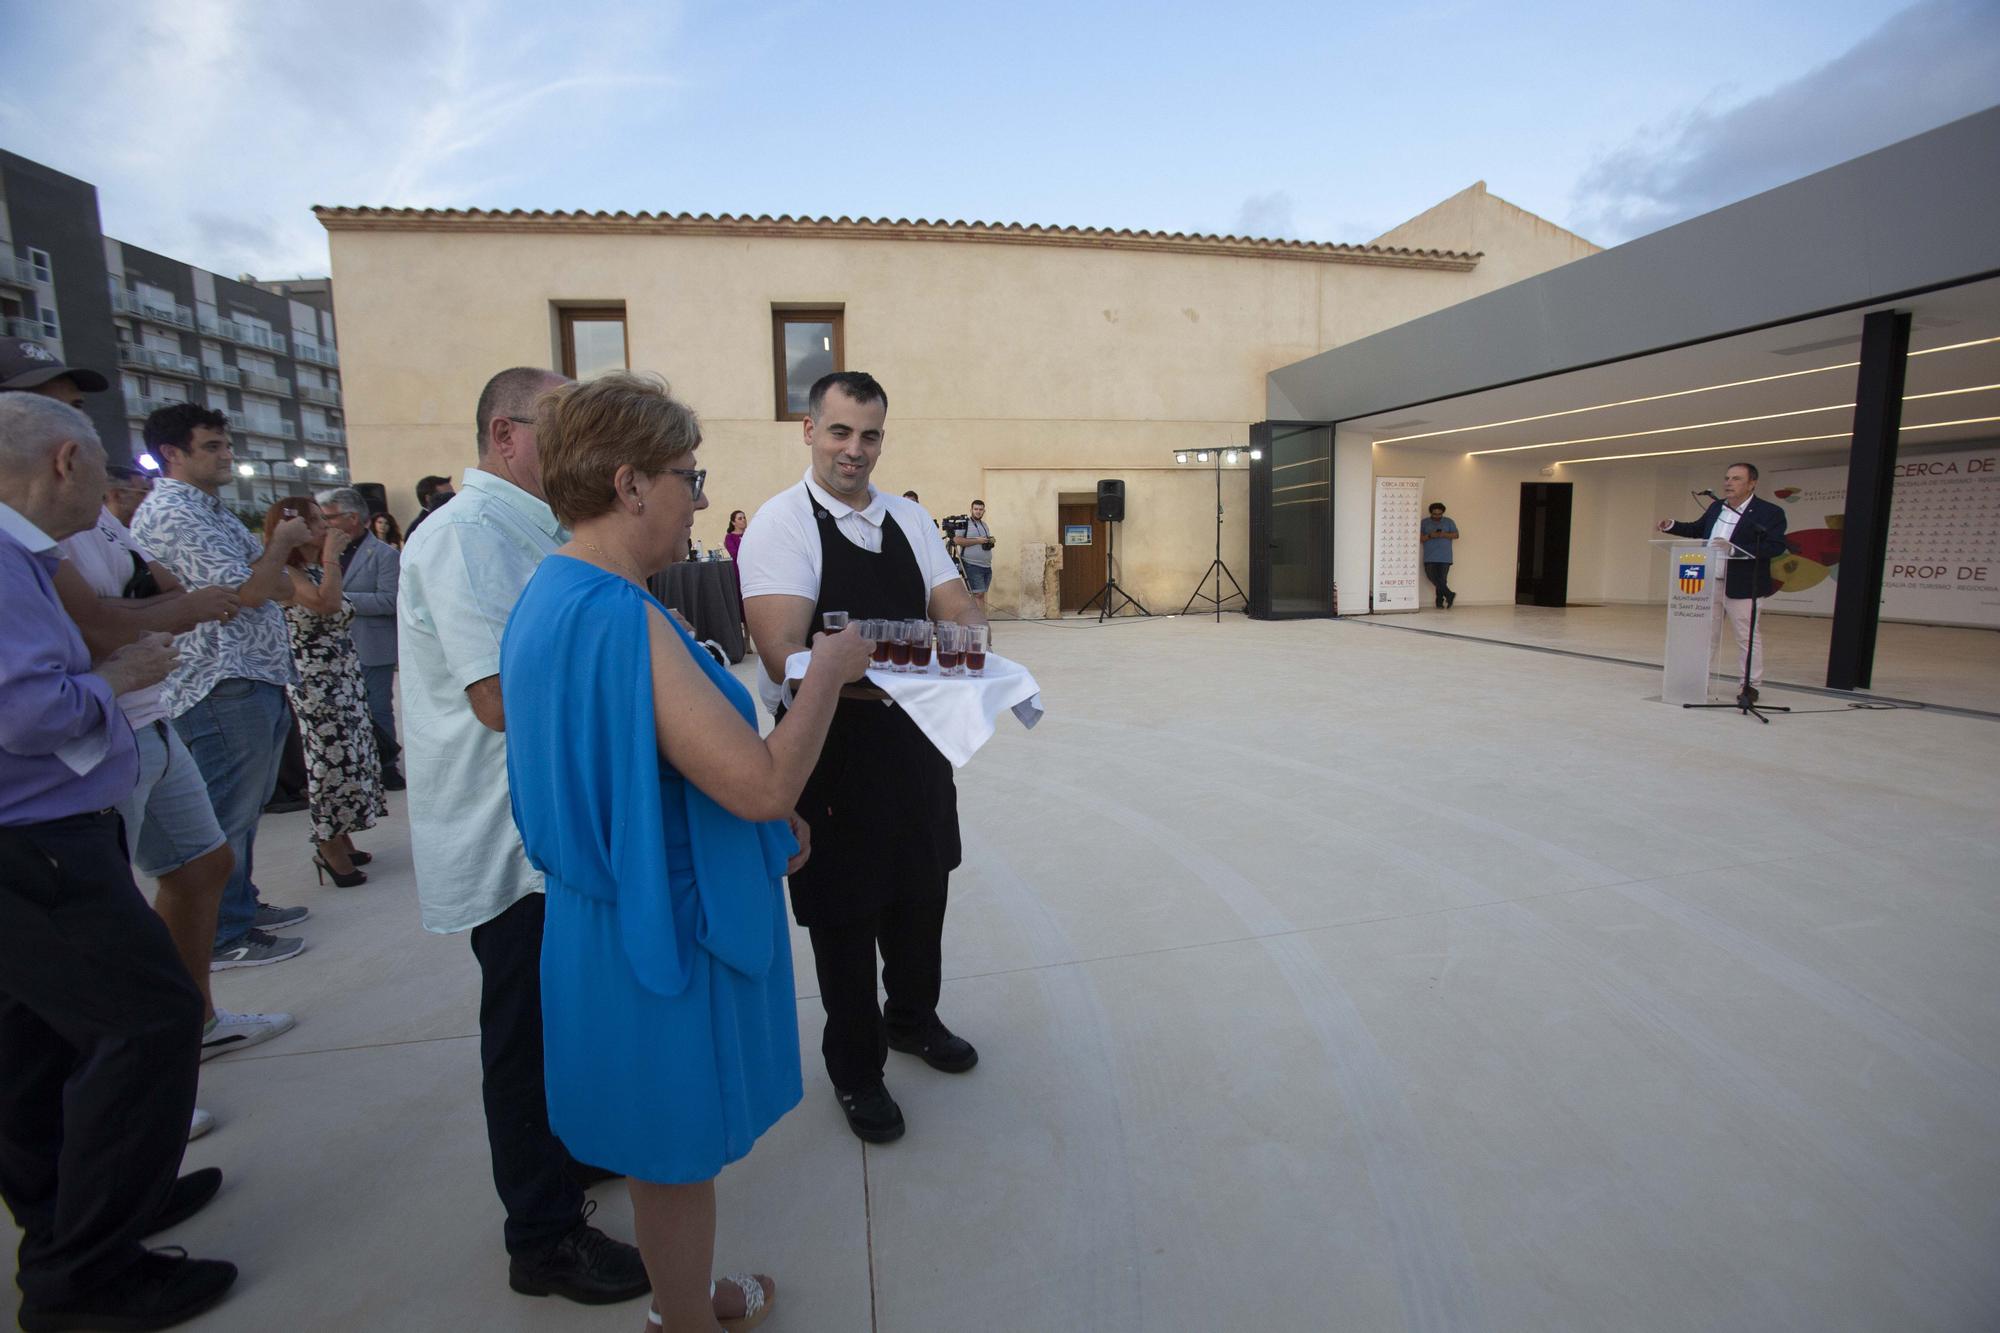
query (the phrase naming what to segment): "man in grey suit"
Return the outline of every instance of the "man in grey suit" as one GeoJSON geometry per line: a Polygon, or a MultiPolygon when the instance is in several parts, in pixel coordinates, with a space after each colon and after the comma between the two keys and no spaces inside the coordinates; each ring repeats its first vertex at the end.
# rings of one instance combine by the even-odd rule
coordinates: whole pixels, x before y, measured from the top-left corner
{"type": "Polygon", "coordinates": [[[328,524],[354,538],[342,559],[344,597],[356,610],[351,630],[363,674],[383,770],[382,777],[386,790],[403,790],[406,784],[395,763],[400,753],[394,726],[393,687],[397,664],[397,601],[400,567],[399,553],[369,532],[369,512],[364,498],[355,489],[344,487],[320,491],[315,497],[328,524]]]}

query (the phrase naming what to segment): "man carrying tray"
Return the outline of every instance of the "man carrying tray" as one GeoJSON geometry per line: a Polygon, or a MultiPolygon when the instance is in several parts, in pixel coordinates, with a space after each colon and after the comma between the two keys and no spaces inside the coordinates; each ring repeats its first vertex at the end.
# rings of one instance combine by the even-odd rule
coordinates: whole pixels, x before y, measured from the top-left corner
{"type": "MultiPolygon", "coordinates": [[[[853,1132],[866,1142],[889,1143],[904,1134],[904,1116],[882,1082],[888,1048],[915,1054],[942,1072],[962,1073],[977,1064],[977,1051],[940,1022],[941,942],[949,873],[961,862],[953,767],[904,711],[871,686],[846,686],[820,759],[796,807],[811,829],[812,859],[790,878],[794,917],[810,934],[826,1020],[822,1049],[831,1081],[853,1132]],[[876,1001],[878,944],[886,1009],[876,1001]]],[[[766,501],[749,525],[738,554],[745,618],[765,670],[759,693],[781,715],[786,659],[805,649],[827,610],[862,618],[954,620],[966,624],[985,624],[935,528],[920,505],[878,492],[868,481],[884,444],[887,398],[881,386],[866,373],[840,371],[814,384],[803,429],[810,465],[801,483],[766,501]]]]}

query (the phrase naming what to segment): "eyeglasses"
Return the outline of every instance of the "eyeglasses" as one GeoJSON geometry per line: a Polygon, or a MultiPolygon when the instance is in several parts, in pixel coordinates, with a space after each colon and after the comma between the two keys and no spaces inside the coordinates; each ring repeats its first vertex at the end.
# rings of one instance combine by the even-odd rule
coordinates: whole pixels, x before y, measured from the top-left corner
{"type": "Polygon", "coordinates": [[[666,468],[664,472],[686,478],[691,488],[691,499],[697,502],[703,497],[707,469],[666,468]]]}
{"type": "Polygon", "coordinates": [[[533,418],[510,415],[506,415],[504,419],[517,424],[523,424],[533,426],[537,424],[537,420],[533,418]]]}

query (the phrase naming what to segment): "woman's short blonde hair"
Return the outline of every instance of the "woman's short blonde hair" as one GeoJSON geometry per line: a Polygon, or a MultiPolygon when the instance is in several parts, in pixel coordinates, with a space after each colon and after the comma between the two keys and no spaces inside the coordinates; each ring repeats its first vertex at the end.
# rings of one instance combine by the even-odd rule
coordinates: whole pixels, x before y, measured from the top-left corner
{"type": "Polygon", "coordinates": [[[538,449],[545,495],[558,520],[569,527],[611,511],[617,501],[612,482],[619,467],[626,465],[649,477],[657,476],[699,445],[702,436],[695,411],[673,397],[667,382],[655,376],[611,372],[579,384],[566,384],[546,392],[537,402],[538,449]]]}

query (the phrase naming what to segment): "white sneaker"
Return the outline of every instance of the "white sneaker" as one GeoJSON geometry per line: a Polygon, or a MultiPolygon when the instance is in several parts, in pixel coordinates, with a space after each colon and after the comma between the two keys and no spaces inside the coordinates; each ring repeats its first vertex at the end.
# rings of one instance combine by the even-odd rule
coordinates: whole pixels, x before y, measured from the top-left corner
{"type": "Polygon", "coordinates": [[[203,1136],[212,1130],[216,1123],[214,1116],[206,1110],[198,1107],[193,1110],[190,1131],[188,1137],[190,1142],[203,1136]]]}
{"type": "Polygon", "coordinates": [[[203,1061],[237,1050],[253,1046],[290,1030],[296,1021],[289,1013],[236,1013],[217,1008],[213,1024],[205,1031],[202,1042],[201,1057],[203,1061]]]}

